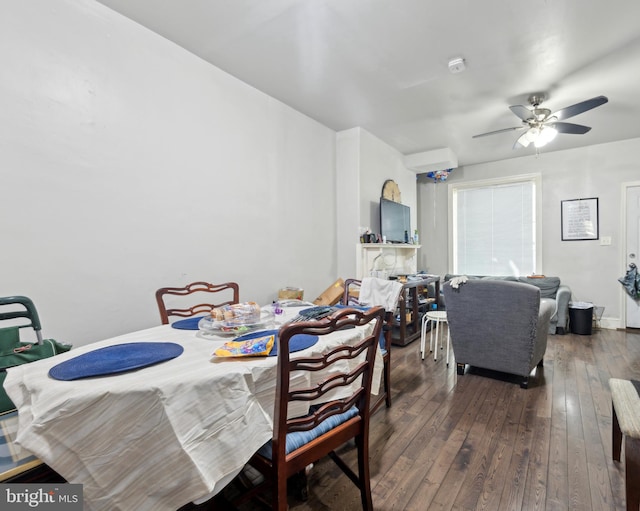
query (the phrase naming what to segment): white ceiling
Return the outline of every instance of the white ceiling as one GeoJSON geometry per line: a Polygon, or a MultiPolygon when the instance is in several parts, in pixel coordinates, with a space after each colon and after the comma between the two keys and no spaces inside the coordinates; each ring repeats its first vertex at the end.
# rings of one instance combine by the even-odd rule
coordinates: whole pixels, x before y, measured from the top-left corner
{"type": "Polygon", "coordinates": [[[543,105],[553,111],[599,95],[608,96],[609,103],[575,117],[568,121],[593,127],[586,135],[560,134],[543,152],[640,137],[640,0],[190,0],[98,0],[108,6],[260,90],[338,131],[360,126],[405,154],[450,147],[463,165],[534,154],[535,148],[511,149],[520,132],[508,132],[472,140],[472,135],[520,125],[520,120],[507,108],[511,105],[526,104],[531,93],[545,93],[548,98],[543,105]],[[468,68],[461,74],[450,74],[447,63],[454,57],[463,57],[468,68]]]}

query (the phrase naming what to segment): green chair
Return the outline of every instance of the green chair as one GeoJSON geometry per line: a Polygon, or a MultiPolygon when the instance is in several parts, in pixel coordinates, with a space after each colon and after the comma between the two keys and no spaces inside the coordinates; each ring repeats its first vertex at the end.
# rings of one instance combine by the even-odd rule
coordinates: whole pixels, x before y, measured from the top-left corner
{"type": "Polygon", "coordinates": [[[20,343],[20,335],[19,330],[23,328],[32,328],[35,332],[38,344],[42,344],[41,325],[37,311],[33,302],[29,298],[22,296],[12,296],[8,297],[0,297],[0,321],[8,321],[11,326],[0,329],[0,412],[4,412],[16,408],[7,395],[2,386],[6,377],[6,368],[13,364],[8,361],[6,365],[4,361],[14,354],[14,347],[20,343]]]}
{"type": "Polygon", "coordinates": [[[3,385],[7,375],[6,369],[50,357],[69,350],[71,346],[60,343],[52,339],[43,340],[41,330],[41,323],[35,306],[29,298],[22,296],[12,296],[8,297],[0,297],[0,321],[10,326],[0,328],[0,413],[15,409],[15,405],[6,394],[3,385]],[[20,329],[31,328],[35,333],[35,342],[21,342],[20,329]]]}
{"type": "Polygon", "coordinates": [[[21,320],[14,327],[20,328],[33,328],[36,335],[38,344],[42,344],[41,323],[36,309],[31,299],[24,296],[11,296],[9,297],[0,297],[0,308],[6,308],[10,309],[0,313],[0,321],[19,319],[21,320]],[[26,324],[23,320],[28,320],[26,324]]]}
{"type": "Polygon", "coordinates": [[[0,483],[57,483],[66,481],[35,456],[14,443],[18,430],[18,413],[13,403],[4,390],[3,384],[7,374],[6,369],[18,365],[49,357],[68,350],[70,346],[61,344],[52,339],[42,339],[41,325],[37,310],[31,299],[23,296],[12,296],[8,297],[0,297],[0,321],[11,326],[0,328],[0,483]],[[31,328],[35,333],[35,342],[20,342],[20,329],[31,328]]]}

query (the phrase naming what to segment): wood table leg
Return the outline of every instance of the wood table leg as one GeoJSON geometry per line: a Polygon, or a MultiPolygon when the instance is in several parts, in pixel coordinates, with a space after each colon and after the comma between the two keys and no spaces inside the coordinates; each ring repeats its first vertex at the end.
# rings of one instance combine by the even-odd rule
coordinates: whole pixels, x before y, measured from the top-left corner
{"type": "Polygon", "coordinates": [[[616,461],[621,461],[622,434],[615,409],[612,403],[612,458],[616,461]]]}
{"type": "Polygon", "coordinates": [[[640,439],[625,436],[625,477],[626,501],[627,511],[638,511],[640,504],[640,439]]]}

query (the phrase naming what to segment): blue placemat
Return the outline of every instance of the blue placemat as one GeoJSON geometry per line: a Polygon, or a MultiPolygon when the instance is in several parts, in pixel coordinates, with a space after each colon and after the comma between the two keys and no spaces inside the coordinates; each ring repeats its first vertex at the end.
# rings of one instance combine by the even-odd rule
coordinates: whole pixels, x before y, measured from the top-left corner
{"type": "MultiPolygon", "coordinates": [[[[303,350],[315,345],[318,341],[318,336],[305,334],[296,334],[290,339],[289,346],[289,352],[291,353],[303,350]]],[[[271,330],[263,331],[265,330],[248,333],[237,338],[234,341],[242,341],[270,335],[275,335],[276,339],[272,349],[267,356],[277,356],[278,330],[271,330]]]]}
{"type": "Polygon", "coordinates": [[[199,325],[198,327],[199,321],[205,316],[197,316],[177,321],[171,324],[171,328],[186,330],[199,330],[199,325]]]}
{"type": "Polygon", "coordinates": [[[100,348],[65,361],[51,368],[48,375],[54,379],[66,381],[98,376],[116,374],[152,365],[175,358],[183,352],[184,348],[180,344],[165,342],[140,342],[136,343],[128,343],[100,348]]]}

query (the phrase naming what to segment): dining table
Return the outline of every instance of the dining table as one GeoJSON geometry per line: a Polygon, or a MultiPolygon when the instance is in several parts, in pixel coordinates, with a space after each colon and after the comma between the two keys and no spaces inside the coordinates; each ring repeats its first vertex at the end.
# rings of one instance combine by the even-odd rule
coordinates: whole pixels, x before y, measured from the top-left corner
{"type": "MultiPolygon", "coordinates": [[[[231,339],[227,333],[178,328],[173,324],[148,328],[79,347],[58,356],[9,369],[4,387],[18,409],[17,444],[39,458],[69,482],[83,484],[84,509],[92,511],[173,511],[190,502],[201,502],[219,492],[238,475],[252,455],[272,437],[278,356],[220,357],[212,354],[231,339]],[[180,346],[183,351],[174,358],[141,368],[70,380],[52,379],[52,374],[67,361],[102,348],[141,343],[167,343],[180,346]]],[[[316,356],[344,343],[354,344],[371,332],[370,324],[321,336],[317,342],[290,356],[316,356]]],[[[265,328],[276,329],[295,318],[309,306],[285,307],[281,315],[265,328]]],[[[376,394],[380,384],[383,362],[377,350],[372,390],[376,394]]],[[[306,414],[306,409],[292,410],[293,415],[306,414]]]]}

